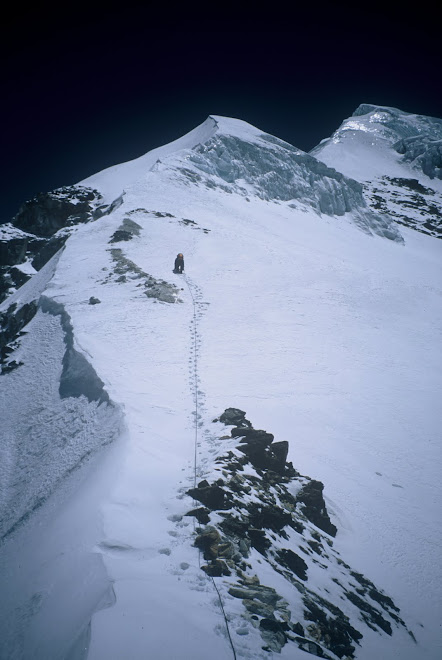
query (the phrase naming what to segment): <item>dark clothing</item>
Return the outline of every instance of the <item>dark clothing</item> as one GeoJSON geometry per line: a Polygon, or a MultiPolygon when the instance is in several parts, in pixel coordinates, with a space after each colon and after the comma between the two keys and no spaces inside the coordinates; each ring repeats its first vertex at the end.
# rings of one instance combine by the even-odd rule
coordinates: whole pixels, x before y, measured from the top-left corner
{"type": "Polygon", "coordinates": [[[175,272],[180,273],[182,273],[184,269],[184,261],[183,257],[181,257],[177,256],[175,260],[175,269],[174,267],[175,272]]]}

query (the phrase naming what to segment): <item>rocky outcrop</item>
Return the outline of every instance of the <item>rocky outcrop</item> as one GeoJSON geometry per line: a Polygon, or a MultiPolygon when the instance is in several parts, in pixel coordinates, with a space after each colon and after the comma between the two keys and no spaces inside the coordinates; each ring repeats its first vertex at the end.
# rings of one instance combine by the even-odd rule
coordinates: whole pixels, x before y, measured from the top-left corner
{"type": "Polygon", "coordinates": [[[397,223],[437,238],[442,238],[442,194],[438,191],[423,185],[416,179],[384,176],[371,182],[367,182],[365,187],[367,199],[372,208],[382,213],[387,214],[397,223]]]}
{"type": "Polygon", "coordinates": [[[136,264],[125,256],[120,248],[111,248],[110,251],[114,265],[113,272],[108,275],[102,283],[105,284],[109,281],[113,280],[119,283],[123,284],[131,280],[139,280],[138,286],[143,286],[145,295],[149,298],[153,298],[161,302],[170,303],[182,302],[178,296],[178,288],[164,280],[158,280],[145,272],[136,264]]]}
{"type": "MultiPolygon", "coordinates": [[[[75,225],[96,219],[96,209],[102,197],[97,191],[79,186],[72,186],[58,189],[48,193],[41,193],[21,206],[17,214],[9,224],[0,226],[0,302],[29,279],[30,274],[16,267],[27,262],[37,271],[43,267],[65,243],[75,225]]],[[[103,216],[108,207],[100,207],[103,216]]]]}
{"type": "Polygon", "coordinates": [[[229,407],[215,422],[231,426],[230,435],[221,435],[217,442],[226,449],[215,459],[217,479],[205,479],[186,493],[202,505],[189,510],[187,515],[195,517],[202,526],[197,528],[195,542],[204,559],[202,569],[208,576],[225,579],[228,595],[242,601],[245,619],[260,631],[265,650],[278,652],[287,644],[293,644],[310,654],[325,658],[353,658],[363,635],[359,629],[361,622],[380,634],[393,634],[394,627],[406,627],[393,601],[365,577],[346,564],[334,548],[333,539],[338,533],[337,526],[330,520],[323,494],[324,486],[321,482],[299,474],[287,459],[289,445],[286,440],[275,442],[273,434],[253,427],[243,411],[229,407]],[[274,588],[261,583],[257,575],[263,563],[267,566],[264,576],[273,570],[286,581],[292,591],[292,602],[281,596],[274,588]],[[318,572],[324,571],[323,584],[326,589],[316,589],[318,572]],[[312,572],[316,576],[311,586],[309,579],[312,572]],[[342,602],[351,605],[351,615],[347,606],[343,609],[342,602]]]}
{"type": "Polygon", "coordinates": [[[12,222],[14,226],[22,230],[33,234],[39,237],[48,238],[54,235],[60,229],[93,220],[93,211],[102,197],[98,192],[89,188],[77,186],[61,188],[49,193],[40,193],[35,197],[22,205],[12,222]]]}
{"type": "Polygon", "coordinates": [[[332,536],[336,536],[337,530],[336,526],[331,523],[326,507],[323,495],[324,485],[320,482],[315,480],[311,480],[302,487],[296,498],[302,505],[302,510],[307,519],[319,528],[332,536]]]}
{"type": "Polygon", "coordinates": [[[139,236],[141,228],[138,224],[129,218],[125,218],[119,228],[115,231],[110,240],[109,243],[114,243],[131,240],[135,236],[139,236]]]}

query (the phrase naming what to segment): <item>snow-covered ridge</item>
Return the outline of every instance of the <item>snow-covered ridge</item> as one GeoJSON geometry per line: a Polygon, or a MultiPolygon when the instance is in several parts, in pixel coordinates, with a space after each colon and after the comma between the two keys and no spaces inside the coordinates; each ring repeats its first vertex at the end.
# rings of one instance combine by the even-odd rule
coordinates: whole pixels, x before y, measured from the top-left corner
{"type": "Polygon", "coordinates": [[[151,169],[157,161],[173,153],[184,149],[188,149],[210,138],[217,129],[217,123],[210,115],[204,123],[180,138],[168,144],[150,151],[140,157],[130,161],[110,167],[83,180],[78,185],[99,189],[105,200],[110,203],[123,192],[126,187],[133,183],[151,169]]]}
{"type": "Polygon", "coordinates": [[[221,135],[240,139],[244,141],[265,144],[262,138],[262,131],[250,124],[242,120],[215,115],[210,115],[202,124],[185,135],[170,143],[152,150],[136,159],[110,167],[85,179],[77,185],[81,185],[98,189],[103,195],[108,204],[128,186],[140,178],[153,168],[157,162],[185,150],[193,149],[206,143],[215,135],[221,135]]]}

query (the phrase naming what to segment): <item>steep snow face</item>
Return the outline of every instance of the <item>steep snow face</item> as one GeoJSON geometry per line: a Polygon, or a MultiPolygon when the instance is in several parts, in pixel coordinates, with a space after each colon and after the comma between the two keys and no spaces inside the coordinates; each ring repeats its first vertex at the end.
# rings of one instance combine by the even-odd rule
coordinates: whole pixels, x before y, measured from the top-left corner
{"type": "MultiPolygon", "coordinates": [[[[309,153],[330,166],[359,181],[367,181],[376,176],[410,177],[410,174],[422,180],[433,179],[442,180],[442,119],[428,117],[404,112],[394,108],[365,104],[361,104],[350,118],[346,119],[332,136],[324,140],[309,153]]],[[[442,186],[438,180],[435,184],[442,191],[442,186]]]]}

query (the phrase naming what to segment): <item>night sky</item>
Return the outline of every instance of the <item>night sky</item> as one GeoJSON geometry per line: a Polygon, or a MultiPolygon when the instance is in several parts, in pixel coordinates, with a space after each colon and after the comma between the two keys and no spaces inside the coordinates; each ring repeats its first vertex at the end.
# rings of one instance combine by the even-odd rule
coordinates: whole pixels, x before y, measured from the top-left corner
{"type": "Polygon", "coordinates": [[[389,10],[377,3],[329,4],[326,10],[321,4],[304,2],[302,9],[293,3],[289,14],[267,6],[266,11],[250,10],[249,16],[230,5],[209,4],[197,14],[187,7],[178,13],[168,4],[165,11],[120,2],[118,9],[109,4],[102,9],[60,4],[63,15],[34,6],[2,17],[1,68],[2,187],[0,222],[9,221],[23,202],[39,192],[75,183],[106,167],[137,157],[149,150],[176,139],[204,121],[210,113],[240,118],[307,151],[330,134],[363,102],[392,106],[411,112],[442,117],[442,63],[438,22],[425,3],[417,3],[410,12],[389,10]]]}

